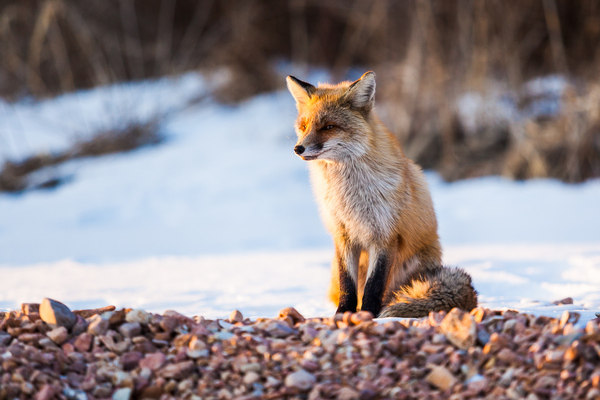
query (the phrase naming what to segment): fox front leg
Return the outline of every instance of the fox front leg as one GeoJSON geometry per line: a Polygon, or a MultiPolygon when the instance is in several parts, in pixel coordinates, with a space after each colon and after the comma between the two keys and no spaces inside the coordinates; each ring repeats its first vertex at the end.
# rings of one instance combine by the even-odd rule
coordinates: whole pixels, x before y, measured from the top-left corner
{"type": "Polygon", "coordinates": [[[390,273],[392,258],[386,250],[371,249],[369,253],[369,264],[362,302],[361,310],[370,311],[374,317],[377,317],[382,308],[383,297],[390,273]]]}
{"type": "Polygon", "coordinates": [[[347,311],[356,312],[358,300],[357,292],[358,266],[360,254],[360,248],[350,245],[347,241],[339,245],[336,244],[336,255],[338,267],[339,279],[339,303],[336,313],[343,313],[347,311]]]}

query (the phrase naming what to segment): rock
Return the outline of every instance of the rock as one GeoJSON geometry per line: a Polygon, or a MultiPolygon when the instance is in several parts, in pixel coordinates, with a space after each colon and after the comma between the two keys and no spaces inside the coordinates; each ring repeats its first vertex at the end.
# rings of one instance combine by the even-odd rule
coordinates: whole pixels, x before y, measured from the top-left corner
{"type": "Polygon", "coordinates": [[[227,331],[219,331],[214,334],[214,338],[217,340],[227,340],[231,339],[236,336],[232,333],[227,331]]]}
{"type": "Polygon", "coordinates": [[[315,384],[316,380],[315,376],[304,370],[301,369],[297,371],[288,375],[285,379],[285,384],[287,387],[291,387],[299,389],[305,391],[309,390],[315,384]]]}
{"type": "Polygon", "coordinates": [[[373,315],[371,312],[367,311],[363,311],[361,310],[351,315],[350,320],[353,324],[358,325],[364,322],[369,322],[373,320],[373,315]]]}
{"type": "Polygon", "coordinates": [[[71,329],[71,333],[74,335],[78,335],[84,332],[86,332],[89,324],[88,323],[82,316],[78,315],[75,317],[77,318],[76,322],[72,328],[71,329]]]}
{"type": "Polygon", "coordinates": [[[141,310],[130,310],[126,315],[125,320],[130,323],[135,322],[142,324],[147,324],[149,323],[151,319],[151,315],[145,311],[141,310]]]}
{"type": "Polygon", "coordinates": [[[259,372],[262,368],[260,364],[256,363],[249,363],[241,365],[240,370],[240,372],[245,373],[252,371],[257,372],[259,372]]]}
{"type": "Polygon", "coordinates": [[[359,400],[360,398],[360,393],[348,387],[343,387],[337,392],[336,399],[341,400],[359,400]]]}
{"type": "Polygon", "coordinates": [[[473,315],[476,323],[481,323],[485,316],[485,309],[482,307],[477,307],[472,310],[471,310],[470,314],[473,315]]]}
{"type": "Polygon", "coordinates": [[[112,400],[128,400],[131,398],[132,390],[131,388],[120,388],[115,391],[112,396],[112,400]]]}
{"type": "Polygon", "coordinates": [[[210,353],[208,349],[198,350],[190,349],[186,349],[186,354],[188,358],[193,359],[204,358],[209,357],[210,353]]]}
{"type": "Polygon", "coordinates": [[[243,382],[248,385],[252,385],[254,383],[259,381],[260,377],[260,376],[257,372],[253,371],[250,371],[244,375],[243,382]]]}
{"type": "Polygon", "coordinates": [[[476,393],[480,393],[481,392],[487,388],[489,384],[486,378],[479,374],[475,374],[465,382],[465,383],[470,390],[476,393]]]}
{"type": "Polygon", "coordinates": [[[432,370],[425,378],[426,381],[436,387],[443,391],[452,388],[458,381],[447,368],[441,366],[431,365],[427,366],[432,370]]]}
{"type": "Polygon", "coordinates": [[[545,359],[547,362],[554,363],[561,363],[563,360],[565,355],[565,351],[561,350],[552,350],[546,352],[545,359]]]}
{"type": "Polygon", "coordinates": [[[171,379],[181,380],[187,377],[192,373],[195,368],[195,363],[192,361],[184,361],[174,364],[170,364],[166,366],[159,370],[158,375],[164,378],[171,379]]]}
{"type": "Polygon", "coordinates": [[[490,335],[487,331],[483,326],[480,326],[482,327],[477,329],[477,339],[478,343],[484,346],[490,341],[490,335]]]}
{"type": "Polygon", "coordinates": [[[122,366],[125,371],[129,371],[135,369],[139,364],[143,357],[141,352],[134,351],[132,352],[128,352],[121,355],[120,361],[122,366]]]}
{"type": "Polygon", "coordinates": [[[460,349],[467,350],[475,344],[476,336],[476,324],[473,316],[466,312],[457,308],[454,308],[445,316],[440,325],[440,326],[448,341],[460,349]]]}
{"type": "Polygon", "coordinates": [[[76,315],[64,304],[55,300],[45,298],[40,305],[39,311],[41,319],[53,328],[60,326],[62,326],[69,329],[76,323],[77,319],[76,315]]]}
{"type": "Polygon", "coordinates": [[[192,337],[189,343],[189,348],[192,350],[203,350],[207,349],[207,345],[200,339],[198,337],[194,336],[195,337],[192,337]]]}
{"type": "Polygon", "coordinates": [[[280,386],[282,382],[272,376],[268,376],[265,383],[265,387],[270,388],[276,388],[280,386]]]}
{"type": "Polygon", "coordinates": [[[53,399],[55,395],[55,391],[53,387],[52,386],[48,384],[44,384],[40,390],[36,393],[35,400],[49,400],[53,399]]]}
{"type": "Polygon", "coordinates": [[[47,332],[46,335],[55,343],[59,345],[63,344],[68,338],[69,334],[67,328],[63,326],[58,326],[60,327],[55,328],[52,330],[47,332]]]}
{"type": "Polygon", "coordinates": [[[229,320],[232,324],[233,323],[243,322],[244,319],[242,314],[240,311],[236,310],[230,313],[229,320]]]}
{"type": "Polygon", "coordinates": [[[88,327],[87,332],[95,336],[99,336],[104,335],[108,331],[109,325],[109,321],[103,318],[99,315],[95,315],[90,321],[88,327]]]}
{"type": "Polygon", "coordinates": [[[569,297],[559,300],[553,302],[554,305],[569,305],[573,304],[573,299],[570,297],[569,297]]]}
{"type": "Polygon", "coordinates": [[[0,331],[0,346],[6,346],[12,339],[12,335],[2,331],[0,331]]]}
{"type": "Polygon", "coordinates": [[[267,326],[265,330],[272,336],[276,338],[284,338],[296,332],[295,330],[291,328],[286,324],[281,323],[276,321],[269,321],[267,326]]]}
{"type": "Polygon", "coordinates": [[[517,360],[517,356],[514,352],[507,348],[503,348],[498,352],[497,356],[498,360],[499,360],[509,365],[513,363],[517,360]]]}
{"type": "Polygon", "coordinates": [[[99,398],[106,398],[110,396],[112,391],[112,386],[109,382],[107,382],[98,385],[94,388],[92,393],[94,397],[99,398]]]}
{"type": "Polygon", "coordinates": [[[91,334],[86,332],[79,335],[75,341],[74,346],[78,351],[82,353],[87,352],[90,350],[93,340],[94,336],[91,334]]]}
{"type": "Polygon", "coordinates": [[[40,304],[38,303],[25,303],[21,304],[21,309],[24,315],[29,315],[33,313],[38,313],[39,315],[40,304]]]}
{"type": "Polygon", "coordinates": [[[122,371],[117,371],[112,374],[111,378],[112,384],[116,387],[129,387],[129,388],[133,387],[133,380],[130,374],[126,372],[122,371]]]}
{"type": "Polygon", "coordinates": [[[279,318],[283,318],[284,319],[288,317],[292,319],[294,325],[297,323],[302,323],[306,320],[305,319],[295,308],[291,307],[289,307],[282,309],[279,313],[279,318]]]}
{"type": "Polygon", "coordinates": [[[131,338],[137,336],[141,334],[142,330],[141,326],[139,322],[130,322],[122,324],[119,328],[119,330],[124,337],[131,338]]]}
{"type": "Polygon", "coordinates": [[[147,368],[151,370],[157,370],[163,366],[166,361],[166,356],[162,353],[158,352],[156,353],[148,354],[139,362],[140,368],[147,368]]]}
{"type": "Polygon", "coordinates": [[[570,312],[566,310],[565,310],[561,316],[560,322],[560,328],[564,328],[568,323],[575,324],[577,323],[580,317],[580,314],[576,312],[570,312]]]}

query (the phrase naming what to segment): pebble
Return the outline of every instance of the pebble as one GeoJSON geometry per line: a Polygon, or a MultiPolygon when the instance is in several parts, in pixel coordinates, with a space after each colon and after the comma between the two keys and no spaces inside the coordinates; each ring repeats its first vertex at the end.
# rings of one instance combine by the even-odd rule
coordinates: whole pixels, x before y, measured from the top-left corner
{"type": "Polygon", "coordinates": [[[80,352],[83,353],[89,351],[91,347],[93,340],[94,336],[91,334],[86,332],[81,334],[80,334],[77,338],[74,343],[74,347],[80,352]]]}
{"type": "Polygon", "coordinates": [[[44,298],[40,305],[39,310],[40,318],[51,327],[54,328],[60,326],[70,329],[74,325],[77,320],[76,315],[63,303],[48,298],[44,298]]]}
{"type": "Polygon", "coordinates": [[[176,379],[181,379],[185,378],[191,374],[195,368],[195,365],[193,361],[183,361],[181,362],[167,365],[159,370],[159,375],[165,378],[176,379]]]}
{"type": "Polygon", "coordinates": [[[142,352],[132,351],[134,352],[129,352],[122,354],[120,359],[122,367],[125,371],[129,371],[135,369],[139,364],[143,357],[142,352]]]}
{"type": "Polygon", "coordinates": [[[279,318],[285,319],[286,318],[291,318],[293,324],[305,322],[305,318],[294,308],[293,307],[289,307],[284,309],[279,312],[279,318]]]}
{"type": "Polygon", "coordinates": [[[152,370],[157,370],[163,366],[166,361],[166,356],[160,352],[155,352],[157,353],[147,354],[140,362],[140,367],[145,368],[152,370]]]}
{"type": "Polygon", "coordinates": [[[114,392],[112,396],[112,400],[128,400],[131,398],[132,390],[131,388],[120,388],[114,392]]]}
{"type": "Polygon", "coordinates": [[[151,318],[150,314],[143,310],[131,310],[126,314],[125,319],[127,322],[131,323],[136,322],[142,324],[147,324],[149,323],[151,318]]]}
{"type": "Polygon", "coordinates": [[[466,350],[475,344],[476,336],[476,323],[473,316],[466,312],[455,308],[448,313],[441,322],[440,327],[443,332],[450,343],[461,349],[466,350]]]}
{"type": "Polygon", "coordinates": [[[337,392],[336,399],[341,400],[359,400],[360,398],[360,393],[353,389],[349,387],[343,387],[337,392]]]}
{"type": "Polygon", "coordinates": [[[59,345],[63,344],[68,338],[69,334],[67,328],[63,326],[58,326],[60,327],[55,328],[52,330],[47,332],[46,335],[55,343],[59,345]]]}
{"type": "Polygon", "coordinates": [[[133,338],[131,337],[137,336],[141,334],[142,330],[141,326],[139,322],[130,322],[122,324],[119,328],[119,332],[124,336],[128,338],[133,338]]]}
{"type": "Polygon", "coordinates": [[[429,383],[443,391],[452,388],[458,381],[456,377],[446,368],[442,366],[432,365],[427,366],[431,369],[430,373],[424,378],[429,383]]]}
{"type": "Polygon", "coordinates": [[[109,321],[103,318],[99,315],[95,315],[94,317],[91,317],[87,330],[87,332],[95,336],[99,336],[103,335],[108,331],[109,325],[109,321]]]}
{"type": "Polygon", "coordinates": [[[291,387],[299,389],[305,391],[309,390],[315,384],[316,380],[314,375],[302,369],[299,370],[288,375],[285,379],[285,384],[287,387],[291,387]]]}
{"type": "Polygon", "coordinates": [[[220,332],[216,332],[213,337],[218,340],[228,340],[233,338],[234,336],[235,338],[235,334],[232,333],[227,331],[218,331],[220,332]]]}
{"type": "Polygon", "coordinates": [[[253,371],[250,371],[244,375],[243,382],[248,385],[252,385],[254,383],[259,381],[260,377],[260,376],[257,372],[253,371]]]}
{"type": "Polygon", "coordinates": [[[52,399],[57,397],[73,399],[100,398],[212,398],[226,399],[283,398],[316,400],[323,398],[359,399],[400,398],[408,393],[414,398],[432,398],[440,394],[451,399],[480,397],[532,399],[555,398],[596,398],[600,393],[600,368],[594,364],[600,351],[600,328],[597,320],[591,321],[584,330],[572,325],[573,316],[563,317],[563,327],[557,319],[534,317],[512,311],[501,312],[482,309],[468,314],[458,310],[431,314],[426,318],[397,321],[373,321],[369,313],[345,313],[332,318],[313,318],[300,321],[291,309],[276,319],[238,320],[232,314],[231,323],[199,317],[191,319],[173,311],[160,315],[124,310],[117,310],[90,317],[90,326],[77,334],[63,326],[51,328],[34,313],[0,312],[0,396],[7,394],[8,398],[52,399]],[[475,343],[467,347],[473,325],[477,331],[475,343]],[[149,322],[127,321],[126,316],[131,314],[149,322]],[[485,345],[480,337],[483,331],[491,333],[485,345]]]}
{"type": "Polygon", "coordinates": [[[238,310],[234,310],[230,315],[229,317],[229,321],[232,323],[236,323],[243,322],[244,319],[242,313],[238,310]]]}

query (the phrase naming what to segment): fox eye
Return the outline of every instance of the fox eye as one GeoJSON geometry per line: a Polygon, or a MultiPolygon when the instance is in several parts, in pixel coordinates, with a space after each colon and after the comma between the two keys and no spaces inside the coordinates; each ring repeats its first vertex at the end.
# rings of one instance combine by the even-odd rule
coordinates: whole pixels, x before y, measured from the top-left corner
{"type": "Polygon", "coordinates": [[[334,128],[334,125],[327,125],[323,127],[322,130],[330,130],[334,128]]]}
{"type": "Polygon", "coordinates": [[[306,130],[306,126],[305,124],[301,124],[303,125],[299,125],[301,126],[299,127],[301,131],[305,131],[306,130]]]}

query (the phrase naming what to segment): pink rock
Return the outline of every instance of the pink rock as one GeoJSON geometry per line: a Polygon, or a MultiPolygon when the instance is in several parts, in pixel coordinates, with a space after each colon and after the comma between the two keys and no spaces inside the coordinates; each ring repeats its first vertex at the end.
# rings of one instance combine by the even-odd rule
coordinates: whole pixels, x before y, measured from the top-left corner
{"type": "Polygon", "coordinates": [[[358,325],[364,322],[368,322],[372,321],[373,317],[372,313],[368,311],[362,311],[362,310],[358,312],[351,315],[350,320],[353,324],[358,325]]]}
{"type": "Polygon", "coordinates": [[[87,331],[89,333],[96,336],[104,335],[107,331],[109,327],[109,323],[108,320],[104,319],[99,315],[95,315],[89,324],[87,331]]]}
{"type": "Polygon", "coordinates": [[[295,308],[291,307],[287,307],[279,312],[279,318],[285,318],[289,317],[293,320],[293,324],[305,322],[305,319],[295,308]]]}
{"type": "Polygon", "coordinates": [[[74,335],[78,335],[82,333],[87,331],[88,326],[88,322],[81,316],[77,314],[77,319],[75,324],[74,325],[71,329],[71,333],[74,335]]]}
{"type": "Polygon", "coordinates": [[[162,368],[158,373],[163,378],[180,380],[185,378],[191,374],[195,368],[195,363],[192,361],[184,361],[174,364],[170,364],[162,368]]]}
{"type": "Polygon", "coordinates": [[[58,345],[60,345],[64,343],[67,339],[69,335],[68,330],[64,326],[60,326],[56,328],[46,333],[46,334],[52,341],[58,345]]]}
{"type": "Polygon", "coordinates": [[[74,343],[75,348],[80,352],[82,353],[87,352],[90,350],[93,339],[94,338],[92,334],[88,333],[81,333],[77,338],[74,343]]]}
{"type": "Polygon", "coordinates": [[[132,337],[140,335],[142,331],[140,323],[136,322],[132,322],[130,323],[126,323],[122,324],[119,328],[119,330],[125,337],[132,338],[132,337]]]}
{"type": "Polygon", "coordinates": [[[148,354],[139,362],[140,368],[147,368],[153,370],[157,370],[164,365],[166,360],[166,356],[162,353],[157,352],[157,353],[148,354]]]}
{"type": "Polygon", "coordinates": [[[124,353],[121,357],[121,362],[122,366],[125,371],[129,371],[136,368],[142,359],[143,356],[142,353],[133,351],[135,352],[130,352],[124,353]]]}
{"type": "Polygon", "coordinates": [[[288,375],[285,380],[285,385],[288,387],[296,388],[300,390],[306,391],[310,389],[315,384],[316,380],[315,376],[302,369],[299,370],[288,375]]]}
{"type": "Polygon", "coordinates": [[[29,315],[33,313],[39,313],[40,305],[39,303],[23,303],[22,305],[21,303],[21,308],[22,312],[26,315],[29,315]]]}
{"type": "Polygon", "coordinates": [[[476,323],[473,316],[466,312],[457,308],[454,308],[445,316],[440,325],[440,327],[450,343],[461,349],[466,350],[475,344],[476,336],[476,323]]]}
{"type": "Polygon", "coordinates": [[[242,322],[244,318],[243,317],[242,313],[238,310],[234,310],[230,315],[229,317],[229,321],[232,323],[235,323],[242,322]]]}
{"type": "Polygon", "coordinates": [[[430,365],[431,371],[426,377],[425,380],[434,386],[438,388],[443,391],[452,388],[458,381],[448,369],[442,366],[438,366],[430,365]]]}
{"type": "Polygon", "coordinates": [[[49,400],[53,399],[55,392],[54,388],[48,384],[44,384],[42,388],[38,391],[35,397],[35,400],[49,400]]]}

